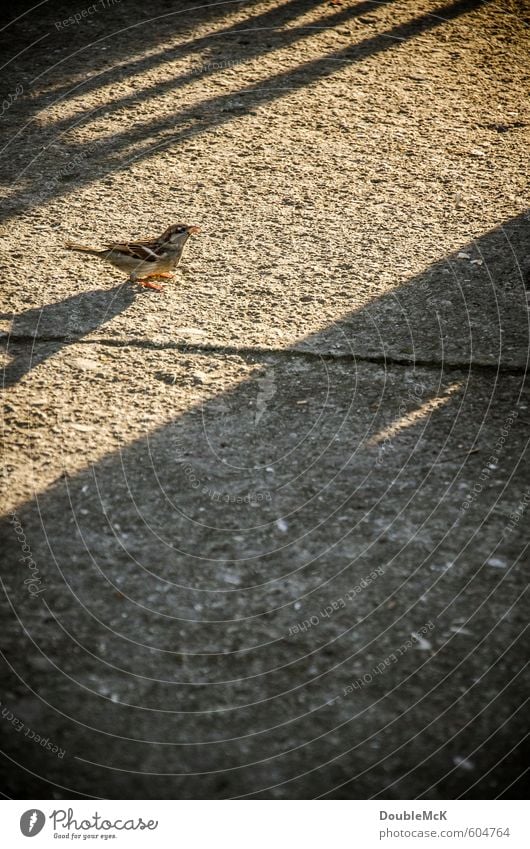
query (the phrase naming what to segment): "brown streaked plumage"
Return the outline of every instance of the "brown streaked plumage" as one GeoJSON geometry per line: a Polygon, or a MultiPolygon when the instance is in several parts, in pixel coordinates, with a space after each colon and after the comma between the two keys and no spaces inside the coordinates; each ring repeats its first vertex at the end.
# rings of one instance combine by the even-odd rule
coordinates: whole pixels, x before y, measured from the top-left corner
{"type": "Polygon", "coordinates": [[[171,277],[181,258],[185,244],[190,235],[201,232],[199,227],[182,224],[178,224],[168,227],[158,238],[129,242],[120,242],[107,244],[103,250],[73,243],[66,243],[68,249],[91,254],[107,261],[119,269],[128,273],[131,282],[137,282],[144,286],[158,290],[162,290],[161,286],[148,282],[143,282],[145,278],[156,276],[165,277],[171,277]]]}

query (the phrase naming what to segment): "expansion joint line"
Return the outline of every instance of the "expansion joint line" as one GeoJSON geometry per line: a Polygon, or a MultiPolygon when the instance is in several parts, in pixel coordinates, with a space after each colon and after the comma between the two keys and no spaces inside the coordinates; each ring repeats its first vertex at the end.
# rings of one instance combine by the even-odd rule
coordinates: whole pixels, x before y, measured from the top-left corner
{"type": "Polygon", "coordinates": [[[350,352],[321,352],[302,347],[294,348],[279,348],[248,346],[192,343],[181,341],[154,340],[134,338],[93,337],[89,339],[59,335],[38,336],[10,334],[5,333],[0,336],[1,341],[19,345],[57,344],[61,345],[76,344],[119,348],[134,347],[146,350],[175,350],[190,355],[237,355],[256,359],[274,357],[285,360],[296,358],[310,361],[321,360],[340,363],[368,363],[382,365],[386,367],[419,367],[428,369],[448,371],[482,372],[497,374],[527,375],[527,365],[508,365],[477,360],[463,361],[446,359],[442,360],[409,356],[400,357],[393,354],[373,354],[350,352]]]}

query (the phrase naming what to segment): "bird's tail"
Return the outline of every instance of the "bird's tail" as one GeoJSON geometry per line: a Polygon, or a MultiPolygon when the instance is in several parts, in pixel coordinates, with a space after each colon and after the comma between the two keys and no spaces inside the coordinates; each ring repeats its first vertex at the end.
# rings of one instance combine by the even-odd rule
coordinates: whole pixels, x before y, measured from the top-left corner
{"type": "Polygon", "coordinates": [[[103,252],[99,249],[94,248],[74,243],[67,242],[65,246],[68,249],[87,253],[98,256],[103,252]]]}

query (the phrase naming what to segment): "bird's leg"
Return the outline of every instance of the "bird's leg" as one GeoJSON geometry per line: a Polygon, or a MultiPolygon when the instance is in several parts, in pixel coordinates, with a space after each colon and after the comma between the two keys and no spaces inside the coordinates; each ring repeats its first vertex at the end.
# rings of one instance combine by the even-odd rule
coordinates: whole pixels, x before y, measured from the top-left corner
{"type": "Polygon", "coordinates": [[[143,287],[151,289],[157,291],[162,292],[165,290],[164,289],[161,285],[153,283],[148,280],[137,280],[138,284],[143,287]]]}
{"type": "Polygon", "coordinates": [[[134,283],[146,288],[152,289],[156,291],[162,292],[164,291],[163,287],[157,284],[148,282],[147,280],[139,279],[135,272],[131,272],[129,279],[129,282],[134,283]]]}
{"type": "MultiPolygon", "coordinates": [[[[146,280],[141,281],[137,281],[143,286],[157,291],[164,291],[163,287],[159,285],[146,280]]],[[[171,279],[173,276],[173,274],[168,272],[156,272],[149,274],[149,278],[167,278],[171,279]]]]}

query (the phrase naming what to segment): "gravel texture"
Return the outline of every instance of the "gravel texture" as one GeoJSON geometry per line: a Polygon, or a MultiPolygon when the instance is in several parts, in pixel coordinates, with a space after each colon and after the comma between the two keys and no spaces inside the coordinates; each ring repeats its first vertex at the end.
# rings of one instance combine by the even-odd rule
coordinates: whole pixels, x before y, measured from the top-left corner
{"type": "Polygon", "coordinates": [[[530,277],[528,190],[530,6],[525,2],[229,2],[206,5],[155,0],[148,5],[118,1],[69,24],[70,4],[48,3],[31,12],[15,2],[9,12],[22,17],[3,31],[4,92],[15,94],[3,109],[2,337],[4,354],[3,604],[2,793],[15,798],[510,798],[519,795],[525,766],[524,567],[530,498],[527,464],[529,327],[526,286],[530,277]],[[67,240],[91,244],[155,234],[179,220],[202,227],[164,293],[141,289],[95,258],[63,250],[67,240]],[[61,749],[53,754],[16,729],[10,714],[61,749]]]}

